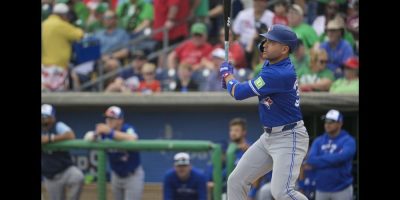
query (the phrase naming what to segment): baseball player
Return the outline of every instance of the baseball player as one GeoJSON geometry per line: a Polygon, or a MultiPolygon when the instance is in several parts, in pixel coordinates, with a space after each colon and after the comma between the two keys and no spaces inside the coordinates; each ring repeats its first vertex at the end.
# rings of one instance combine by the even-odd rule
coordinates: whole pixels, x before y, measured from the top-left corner
{"type": "Polygon", "coordinates": [[[190,162],[190,158],[189,154],[183,152],[179,152],[174,157],[174,168],[166,172],[163,183],[163,200],[207,200],[206,177],[202,172],[195,168],[191,166],[190,162]]]}
{"type": "Polygon", "coordinates": [[[306,163],[305,168],[310,168],[315,171],[316,185],[316,191],[315,200],[353,200],[353,189],[352,185],[353,181],[352,172],[352,161],[356,151],[356,146],[354,138],[346,131],[341,129],[343,122],[343,116],[338,110],[331,110],[324,116],[325,122],[324,126],[325,130],[324,134],[316,138],[312,144],[306,163]]]}
{"type": "MultiPolygon", "coordinates": [[[[115,200],[140,200],[142,196],[144,185],[144,170],[142,169],[139,152],[133,151],[117,151],[109,150],[108,154],[111,170],[112,168],[111,181],[112,189],[115,200]]],[[[121,108],[116,106],[110,106],[104,114],[106,123],[100,123],[96,125],[95,133],[100,136],[102,140],[111,139],[121,141],[125,140],[130,141],[138,140],[138,136],[135,131],[133,126],[124,122],[124,114],[121,108]]]]}
{"type": "Polygon", "coordinates": [[[287,200],[292,199],[303,200],[307,199],[304,195],[294,189],[295,183],[298,177],[301,164],[308,148],[309,137],[303,121],[300,109],[300,100],[297,77],[294,67],[289,57],[289,53],[293,51],[297,45],[297,38],[295,33],[287,26],[277,24],[270,27],[267,33],[261,34],[265,39],[259,44],[259,48],[262,53],[262,57],[266,60],[259,75],[253,79],[246,82],[241,83],[234,78],[233,73],[233,66],[228,62],[222,63],[220,67],[220,74],[223,79],[222,86],[227,88],[228,93],[237,100],[245,99],[250,97],[257,96],[259,100],[258,104],[260,117],[264,132],[256,142],[246,151],[236,167],[228,179],[228,200],[245,200],[250,187],[250,184],[260,177],[273,170],[271,182],[271,193],[276,200],[287,200]]]}
{"type": "MultiPolygon", "coordinates": [[[[82,172],[77,167],[73,165],[69,152],[63,151],[42,151],[41,160],[42,175],[44,176],[44,181],[46,189],[49,195],[50,200],[64,200],[66,196],[65,190],[68,186],[69,190],[68,195],[70,200],[79,200],[83,184],[84,177],[82,172]]],[[[42,120],[41,143],[44,144],[61,141],[74,139],[75,135],[72,129],[64,123],[60,121],[57,122],[55,116],[55,110],[53,106],[48,104],[43,104],[41,108],[42,120]]]]}

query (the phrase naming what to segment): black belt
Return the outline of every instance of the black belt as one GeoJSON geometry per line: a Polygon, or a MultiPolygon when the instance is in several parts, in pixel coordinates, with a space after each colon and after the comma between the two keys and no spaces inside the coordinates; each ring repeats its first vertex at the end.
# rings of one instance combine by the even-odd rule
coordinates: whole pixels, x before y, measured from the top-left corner
{"type": "MultiPolygon", "coordinates": [[[[288,124],[283,127],[281,131],[284,131],[293,129],[297,124],[297,122],[289,124],[288,124]]],[[[272,128],[268,127],[264,127],[265,132],[270,133],[272,132],[272,128]]]]}

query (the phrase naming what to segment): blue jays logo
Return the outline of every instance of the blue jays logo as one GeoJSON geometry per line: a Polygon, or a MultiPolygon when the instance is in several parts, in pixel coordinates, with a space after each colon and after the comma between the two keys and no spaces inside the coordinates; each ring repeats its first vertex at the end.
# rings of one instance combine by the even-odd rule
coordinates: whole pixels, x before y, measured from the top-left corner
{"type": "Polygon", "coordinates": [[[270,109],[270,107],[273,103],[273,100],[269,97],[268,97],[263,100],[263,104],[267,106],[268,109],[270,109]]]}

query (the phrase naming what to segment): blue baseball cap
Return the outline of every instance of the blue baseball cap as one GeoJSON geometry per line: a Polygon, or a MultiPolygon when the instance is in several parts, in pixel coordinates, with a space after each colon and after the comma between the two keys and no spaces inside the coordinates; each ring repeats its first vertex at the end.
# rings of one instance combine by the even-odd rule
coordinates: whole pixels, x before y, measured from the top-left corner
{"type": "Polygon", "coordinates": [[[53,106],[49,104],[43,104],[41,107],[41,113],[42,117],[55,117],[55,110],[53,106]]]}
{"type": "Polygon", "coordinates": [[[343,122],[343,116],[338,110],[332,109],[328,111],[327,114],[322,117],[323,120],[333,122],[343,122]]]}
{"type": "Polygon", "coordinates": [[[105,112],[103,116],[107,118],[121,119],[124,118],[124,114],[121,108],[117,106],[112,106],[108,108],[105,112]]]}
{"type": "Polygon", "coordinates": [[[268,32],[261,34],[260,35],[270,40],[278,42],[289,46],[290,50],[290,52],[292,52],[296,49],[298,41],[298,39],[296,35],[292,30],[292,29],[287,26],[280,24],[274,24],[276,25],[272,25],[268,30],[268,32]]]}

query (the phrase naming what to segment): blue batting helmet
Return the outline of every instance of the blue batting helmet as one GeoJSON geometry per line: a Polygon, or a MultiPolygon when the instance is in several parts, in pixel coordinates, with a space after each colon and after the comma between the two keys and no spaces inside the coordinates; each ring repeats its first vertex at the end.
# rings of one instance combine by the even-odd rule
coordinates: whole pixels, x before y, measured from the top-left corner
{"type": "MultiPolygon", "coordinates": [[[[270,40],[278,42],[289,46],[291,52],[295,50],[297,46],[298,40],[297,42],[298,39],[295,33],[288,27],[284,25],[279,24],[275,24],[270,27],[266,33],[260,34],[260,36],[262,36],[270,40]]],[[[262,53],[263,50],[263,43],[265,42],[263,42],[259,44],[259,48],[262,53]]]]}

